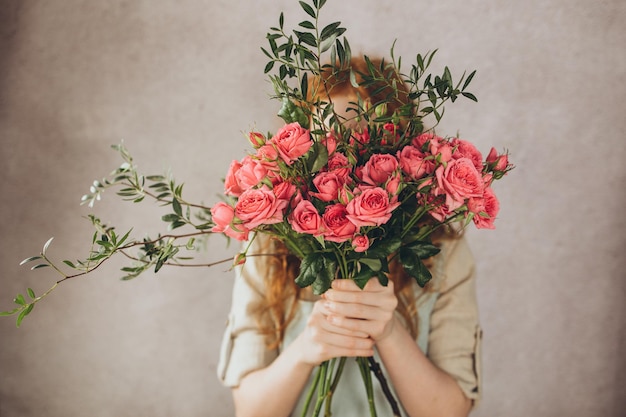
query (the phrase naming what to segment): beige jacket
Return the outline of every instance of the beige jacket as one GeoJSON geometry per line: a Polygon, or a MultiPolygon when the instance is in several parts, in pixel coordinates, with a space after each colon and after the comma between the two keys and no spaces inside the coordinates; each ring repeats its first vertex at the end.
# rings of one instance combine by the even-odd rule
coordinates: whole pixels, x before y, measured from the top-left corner
{"type": "MultiPolygon", "coordinates": [[[[418,298],[419,332],[416,342],[433,363],[454,377],[467,397],[477,402],[481,395],[480,347],[482,334],[480,329],[476,302],[474,264],[471,253],[464,239],[444,242],[433,268],[433,289],[418,298]]],[[[298,303],[296,316],[287,329],[281,348],[269,351],[265,345],[264,337],[259,334],[254,318],[249,314],[249,307],[263,297],[263,286],[253,257],[249,259],[237,272],[234,285],[232,305],[223,339],[218,367],[218,376],[225,386],[235,387],[247,373],[268,366],[278,355],[281,349],[289,345],[302,330],[313,305],[313,301],[302,301],[298,303]]],[[[355,363],[348,361],[333,401],[333,415],[350,416],[369,415],[365,404],[366,400],[360,374],[355,363]]],[[[381,390],[377,385],[376,403],[380,405],[379,417],[386,415],[386,402],[381,390]]],[[[415,285],[415,289],[419,294],[423,290],[415,285]]]]}

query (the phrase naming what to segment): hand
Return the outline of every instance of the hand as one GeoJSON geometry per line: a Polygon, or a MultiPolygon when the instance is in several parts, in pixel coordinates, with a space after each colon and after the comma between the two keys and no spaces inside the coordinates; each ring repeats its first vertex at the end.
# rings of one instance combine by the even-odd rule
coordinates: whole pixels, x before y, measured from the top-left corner
{"type": "Polygon", "coordinates": [[[334,325],[328,318],[329,312],[325,306],[326,301],[322,299],[316,302],[304,330],[294,342],[299,344],[298,349],[301,362],[316,366],[325,361],[337,357],[356,357],[373,355],[373,348],[374,342],[366,332],[348,329],[334,325]]]}
{"type": "Polygon", "coordinates": [[[332,324],[346,331],[365,333],[375,342],[379,342],[390,334],[394,326],[394,312],[398,303],[397,297],[395,296],[393,282],[389,281],[388,286],[382,286],[377,278],[369,280],[362,291],[351,279],[338,279],[333,281],[332,286],[324,295],[325,303],[325,308],[329,313],[326,318],[332,324]]]}

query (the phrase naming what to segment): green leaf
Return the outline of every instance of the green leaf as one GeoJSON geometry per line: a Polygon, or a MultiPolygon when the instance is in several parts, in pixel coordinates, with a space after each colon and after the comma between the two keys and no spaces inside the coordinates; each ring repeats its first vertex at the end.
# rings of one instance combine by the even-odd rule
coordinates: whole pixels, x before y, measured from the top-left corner
{"type": "Polygon", "coordinates": [[[27,292],[31,299],[35,299],[36,297],[34,290],[32,288],[28,288],[27,291],[27,292]]]}
{"type": "Polygon", "coordinates": [[[282,104],[281,108],[277,114],[287,123],[298,122],[303,128],[308,128],[309,122],[307,117],[304,112],[301,108],[290,101],[288,97],[283,97],[282,104]]]}
{"type": "Polygon", "coordinates": [[[2,311],[0,312],[0,316],[9,316],[14,314],[20,310],[22,308],[20,307],[19,307],[9,311],[2,311]]]}
{"type": "Polygon", "coordinates": [[[40,256],[33,256],[28,258],[27,258],[21,261],[19,265],[21,266],[27,263],[31,262],[35,260],[37,260],[44,259],[40,256]]]}
{"type": "Polygon", "coordinates": [[[342,34],[345,30],[341,30],[336,33],[334,33],[330,36],[320,42],[320,50],[323,54],[325,52],[333,46],[338,36],[342,34]]]}
{"type": "Polygon", "coordinates": [[[317,172],[321,169],[327,164],[328,160],[328,149],[320,142],[315,142],[311,150],[307,157],[306,161],[307,167],[311,173],[317,172]]]}
{"type": "Polygon", "coordinates": [[[309,5],[303,1],[299,1],[299,3],[305,12],[313,18],[315,19],[316,18],[316,14],[314,9],[309,5]]]}
{"type": "Polygon", "coordinates": [[[182,221],[174,221],[176,222],[172,222],[169,227],[171,228],[169,229],[174,229],[182,227],[188,224],[182,221]]]}
{"type": "Polygon", "coordinates": [[[420,259],[426,259],[431,257],[439,253],[441,249],[429,242],[423,241],[416,241],[406,246],[406,249],[412,250],[420,259]]]}
{"type": "Polygon", "coordinates": [[[363,289],[367,283],[372,277],[377,276],[377,273],[371,269],[367,264],[363,264],[357,274],[353,278],[353,279],[359,288],[363,289]]]}
{"type": "Polygon", "coordinates": [[[316,47],[317,46],[317,42],[315,37],[313,34],[306,32],[294,31],[294,32],[298,38],[299,42],[308,45],[312,47],[316,47]]]}
{"type": "Polygon", "coordinates": [[[123,244],[128,238],[133,229],[131,227],[131,229],[127,231],[119,241],[118,244],[118,246],[123,244]]]}
{"type": "Polygon", "coordinates": [[[334,22],[324,27],[320,35],[320,40],[325,40],[328,38],[332,37],[336,38],[345,32],[344,28],[338,28],[341,23],[339,22],[334,22]]]}
{"type": "Polygon", "coordinates": [[[34,270],[42,268],[48,267],[51,265],[47,264],[38,264],[36,265],[32,267],[31,266],[31,270],[34,270]]]}
{"type": "Polygon", "coordinates": [[[14,299],[14,302],[19,305],[24,305],[26,304],[24,296],[22,294],[18,294],[14,299]]]}
{"type": "Polygon", "coordinates": [[[169,214],[163,215],[161,218],[162,221],[167,222],[172,222],[177,221],[181,218],[180,217],[178,214],[170,213],[169,214]]]}
{"type": "Polygon", "coordinates": [[[74,269],[76,269],[75,265],[70,261],[68,260],[63,260],[63,263],[70,267],[74,269]]]}
{"type": "MultiPolygon", "coordinates": [[[[268,58],[273,59],[273,56],[269,54],[269,53],[265,48],[261,47],[262,52],[268,57],[268,58]]],[[[267,70],[266,73],[268,72],[267,70]]]]}
{"type": "Polygon", "coordinates": [[[420,287],[424,287],[432,277],[430,272],[423,263],[414,251],[408,248],[403,248],[399,251],[400,261],[408,275],[414,278],[420,287]]]}
{"type": "Polygon", "coordinates": [[[356,77],[355,73],[351,68],[349,75],[350,82],[353,87],[355,88],[359,88],[359,85],[356,79],[356,77]]]}
{"type": "Polygon", "coordinates": [[[335,277],[336,272],[337,268],[337,262],[335,259],[324,256],[323,259],[323,268],[318,274],[315,281],[313,282],[312,287],[313,293],[316,295],[320,295],[326,292],[330,288],[332,281],[335,277]]]}
{"type": "Polygon", "coordinates": [[[332,278],[323,275],[319,275],[314,283],[312,284],[313,294],[318,295],[324,294],[331,286],[332,284],[332,278]]]}
{"type": "Polygon", "coordinates": [[[307,100],[308,88],[308,76],[306,72],[305,72],[302,77],[301,84],[301,90],[302,98],[305,100],[307,100]]]}
{"type": "Polygon", "coordinates": [[[346,53],[345,49],[339,40],[336,41],[337,54],[339,61],[340,65],[343,67],[346,61],[346,53]]]}
{"type": "Polygon", "coordinates": [[[45,256],[47,250],[52,242],[52,241],[54,238],[52,237],[44,244],[42,252],[45,256]]]}
{"type": "Polygon", "coordinates": [[[465,90],[468,86],[472,80],[476,73],[476,70],[474,70],[467,78],[464,83],[462,90],[465,90]]]}
{"type": "Polygon", "coordinates": [[[315,25],[312,22],[308,21],[303,21],[299,23],[299,27],[300,26],[307,29],[315,29],[315,25]]]}
{"type": "Polygon", "coordinates": [[[380,259],[374,258],[363,258],[359,260],[359,262],[368,266],[372,271],[376,271],[377,272],[381,270],[382,266],[382,262],[380,259]]]}
{"type": "Polygon", "coordinates": [[[367,254],[368,258],[376,258],[381,259],[386,258],[390,255],[398,251],[401,246],[402,242],[399,236],[388,237],[388,238],[378,241],[368,249],[367,254]]]}
{"type": "Polygon", "coordinates": [[[467,98],[471,100],[476,102],[478,101],[476,97],[472,93],[466,92],[461,92],[462,95],[467,98]]]}
{"type": "Polygon", "coordinates": [[[313,284],[322,270],[324,269],[324,258],[318,253],[314,252],[304,257],[301,262],[299,275],[295,279],[296,284],[302,288],[304,288],[312,284],[313,284]]]}
{"type": "Polygon", "coordinates": [[[180,217],[182,217],[182,208],[180,203],[178,199],[174,198],[172,201],[172,208],[175,213],[180,217]]]}
{"type": "Polygon", "coordinates": [[[26,317],[33,309],[35,304],[30,304],[26,309],[22,310],[22,311],[18,316],[18,317],[16,321],[16,327],[18,327],[19,328],[25,316],[26,317]]]}
{"type": "Polygon", "coordinates": [[[387,286],[389,281],[389,280],[386,274],[379,273],[378,276],[379,282],[380,282],[382,286],[387,286]]]}

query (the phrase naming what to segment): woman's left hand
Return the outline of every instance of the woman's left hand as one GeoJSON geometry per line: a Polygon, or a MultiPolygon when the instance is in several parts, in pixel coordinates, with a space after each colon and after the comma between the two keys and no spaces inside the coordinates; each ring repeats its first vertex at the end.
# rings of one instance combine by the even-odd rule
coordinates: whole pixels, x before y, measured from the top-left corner
{"type": "Polygon", "coordinates": [[[333,281],[332,286],[324,295],[326,301],[325,306],[330,314],[326,317],[332,324],[349,330],[367,333],[375,342],[379,342],[390,334],[394,325],[394,312],[398,303],[397,297],[395,296],[393,282],[389,281],[387,286],[382,286],[377,278],[371,278],[362,291],[352,279],[337,279],[333,281]]]}

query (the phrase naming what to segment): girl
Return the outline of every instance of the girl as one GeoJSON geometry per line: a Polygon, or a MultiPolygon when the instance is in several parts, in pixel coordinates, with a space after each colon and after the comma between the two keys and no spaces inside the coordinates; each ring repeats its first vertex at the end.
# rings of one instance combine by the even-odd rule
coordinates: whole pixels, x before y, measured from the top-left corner
{"type": "MultiPolygon", "coordinates": [[[[434,278],[422,289],[398,266],[391,263],[388,286],[382,286],[377,279],[370,280],[362,291],[352,280],[334,280],[331,288],[321,297],[314,296],[309,288],[301,289],[295,284],[299,262],[280,242],[265,235],[257,235],[252,252],[263,256],[248,256],[246,263],[238,267],[234,285],[232,306],[222,345],[218,374],[224,385],[231,387],[237,416],[300,416],[314,368],[324,361],[337,357],[375,357],[382,366],[384,375],[405,414],[412,417],[466,416],[480,397],[480,331],[475,293],[474,262],[465,241],[456,231],[449,229],[432,237],[442,250],[428,264],[434,278]]],[[[369,415],[369,408],[358,365],[349,359],[333,397],[333,415],[344,417],[369,415]]],[[[348,107],[345,103],[360,100],[373,103],[382,101],[371,93],[388,94],[375,85],[354,89],[345,71],[333,78],[328,95],[337,109],[348,107]]],[[[392,415],[379,382],[374,378],[375,399],[379,416],[392,415]]],[[[355,72],[365,72],[364,60],[352,60],[351,65],[355,72]]],[[[399,107],[391,101],[386,110],[390,115],[399,107]]],[[[339,112],[346,123],[351,123],[349,112],[339,112]]],[[[408,100],[401,90],[399,101],[408,100]]]]}

